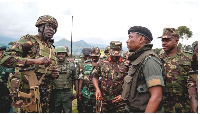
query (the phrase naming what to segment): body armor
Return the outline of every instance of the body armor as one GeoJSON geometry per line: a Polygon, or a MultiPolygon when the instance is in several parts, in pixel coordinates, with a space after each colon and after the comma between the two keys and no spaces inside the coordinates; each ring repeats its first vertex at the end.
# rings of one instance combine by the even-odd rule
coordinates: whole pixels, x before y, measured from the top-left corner
{"type": "Polygon", "coordinates": [[[55,89],[72,89],[73,84],[72,69],[72,63],[69,63],[69,61],[65,60],[66,61],[61,64],[60,65],[58,61],[59,78],[55,80],[54,90],[55,89]]]}

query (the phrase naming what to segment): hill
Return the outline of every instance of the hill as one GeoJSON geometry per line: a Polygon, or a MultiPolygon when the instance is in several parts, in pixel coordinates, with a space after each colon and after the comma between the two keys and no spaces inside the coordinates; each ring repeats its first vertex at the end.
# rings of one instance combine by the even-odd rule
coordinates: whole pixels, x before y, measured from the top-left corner
{"type": "MultiPolygon", "coordinates": [[[[101,49],[105,49],[107,46],[108,45],[100,44],[93,44],[91,43],[89,44],[82,40],[78,41],[72,43],[73,47],[72,48],[73,50],[72,51],[73,53],[71,54],[76,55],[80,55],[82,51],[83,48],[91,48],[95,46],[101,49]]],[[[68,40],[64,38],[54,43],[55,47],[60,46],[67,46],[69,48],[70,54],[71,52],[71,42],[68,40]]],[[[123,51],[129,50],[125,47],[122,47],[123,51]]]]}

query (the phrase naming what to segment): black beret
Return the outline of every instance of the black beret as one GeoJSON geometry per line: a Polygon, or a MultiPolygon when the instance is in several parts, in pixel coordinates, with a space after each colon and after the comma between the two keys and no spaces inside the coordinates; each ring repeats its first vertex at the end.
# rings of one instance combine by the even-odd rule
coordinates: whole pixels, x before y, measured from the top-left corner
{"type": "Polygon", "coordinates": [[[83,54],[88,55],[91,53],[91,48],[83,48],[82,51],[83,54]]]}
{"type": "Polygon", "coordinates": [[[139,34],[145,37],[150,41],[154,40],[153,39],[152,34],[148,28],[140,26],[135,26],[131,27],[128,31],[128,34],[133,33],[139,34]]]}

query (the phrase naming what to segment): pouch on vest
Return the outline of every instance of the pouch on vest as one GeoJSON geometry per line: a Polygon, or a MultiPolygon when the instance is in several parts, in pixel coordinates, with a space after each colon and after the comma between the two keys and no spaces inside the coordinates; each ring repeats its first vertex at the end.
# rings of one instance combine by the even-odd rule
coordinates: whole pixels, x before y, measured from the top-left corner
{"type": "Polygon", "coordinates": [[[126,77],[125,75],[123,87],[121,88],[123,88],[122,95],[122,99],[124,100],[128,100],[129,93],[131,88],[132,81],[132,77],[128,75],[126,77]]]}

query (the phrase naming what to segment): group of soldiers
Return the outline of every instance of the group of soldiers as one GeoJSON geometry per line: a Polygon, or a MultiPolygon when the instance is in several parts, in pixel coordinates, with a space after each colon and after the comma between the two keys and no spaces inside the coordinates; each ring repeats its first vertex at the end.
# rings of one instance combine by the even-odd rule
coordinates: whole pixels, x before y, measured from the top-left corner
{"type": "Polygon", "coordinates": [[[126,41],[128,50],[122,54],[122,42],[118,41],[111,41],[109,46],[105,48],[103,57],[100,57],[101,53],[99,47],[87,48],[83,48],[82,53],[81,60],[77,63],[70,59],[68,55],[68,50],[63,46],[54,47],[52,39],[58,28],[58,22],[54,17],[47,15],[39,17],[35,25],[38,29],[38,35],[26,35],[22,37],[8,49],[1,53],[0,63],[1,71],[1,86],[1,100],[1,112],[43,112],[68,113],[72,112],[72,101],[77,98],[77,108],[79,113],[106,113],[147,112],[151,113],[158,112],[198,112],[198,102],[197,89],[198,81],[197,77],[198,69],[198,44],[195,45],[193,54],[180,51],[177,46],[179,39],[179,35],[177,30],[173,28],[165,28],[161,37],[164,53],[157,55],[152,50],[153,44],[150,43],[153,39],[152,34],[148,28],[140,26],[133,26],[128,31],[129,39],[126,41]]]}

